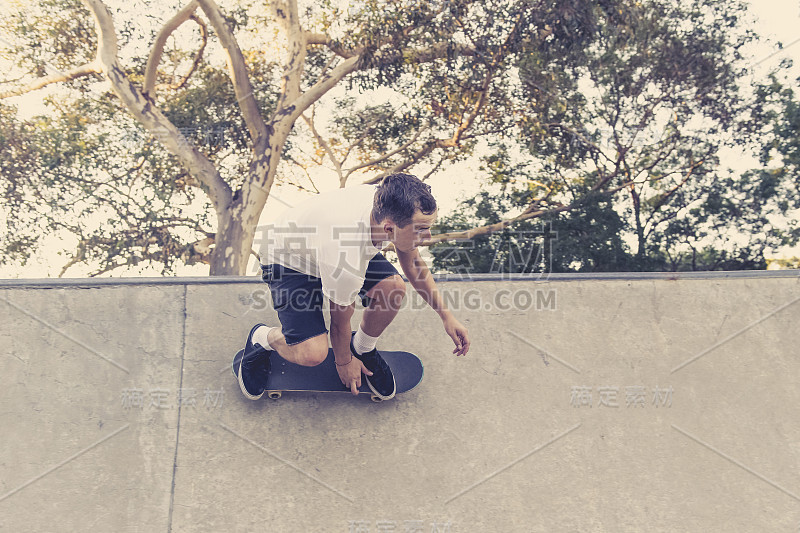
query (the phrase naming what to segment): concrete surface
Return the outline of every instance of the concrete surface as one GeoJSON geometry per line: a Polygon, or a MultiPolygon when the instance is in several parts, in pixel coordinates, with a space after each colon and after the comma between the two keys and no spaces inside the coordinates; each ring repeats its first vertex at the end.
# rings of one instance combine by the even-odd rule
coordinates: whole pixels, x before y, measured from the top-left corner
{"type": "Polygon", "coordinates": [[[535,280],[491,278],[440,284],[457,316],[471,329],[472,347],[467,358],[456,358],[435,314],[410,292],[404,309],[378,345],[420,354],[427,371],[416,390],[382,404],[345,396],[287,394],[280,400],[245,401],[229,369],[230,360],[254,322],[276,323],[266,287],[256,278],[92,281],[0,281],[0,428],[0,531],[194,532],[280,532],[733,531],[800,532],[800,354],[800,280],[797,272],[737,275],[569,276],[535,280]]]}

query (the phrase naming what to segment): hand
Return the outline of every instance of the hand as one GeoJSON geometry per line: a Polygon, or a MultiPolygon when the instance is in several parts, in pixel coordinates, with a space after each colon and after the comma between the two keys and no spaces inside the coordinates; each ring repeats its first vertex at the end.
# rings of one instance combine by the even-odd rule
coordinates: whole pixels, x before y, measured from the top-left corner
{"type": "Polygon", "coordinates": [[[452,316],[448,316],[444,321],[444,327],[446,332],[454,342],[456,347],[452,353],[458,356],[466,355],[469,350],[470,344],[467,328],[452,316]]]}
{"type": "Polygon", "coordinates": [[[374,375],[363,365],[362,361],[352,355],[350,362],[344,365],[337,364],[336,368],[339,375],[340,379],[345,386],[351,390],[352,394],[357,395],[359,387],[361,386],[361,376],[362,372],[369,376],[374,375]]]}

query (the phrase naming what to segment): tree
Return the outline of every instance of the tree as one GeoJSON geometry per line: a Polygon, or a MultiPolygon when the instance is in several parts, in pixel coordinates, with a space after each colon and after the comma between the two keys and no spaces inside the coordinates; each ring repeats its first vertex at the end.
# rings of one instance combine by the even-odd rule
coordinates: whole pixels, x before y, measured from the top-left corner
{"type": "MultiPolygon", "coordinates": [[[[522,221],[499,231],[439,244],[430,248],[433,259],[433,268],[438,271],[461,274],[484,272],[499,274],[544,274],[552,272],[595,272],[632,270],[635,265],[633,257],[621,237],[624,223],[609,205],[610,198],[598,195],[586,195],[577,209],[522,221]]],[[[440,229],[446,232],[460,232],[474,228],[502,223],[501,214],[513,210],[513,200],[502,192],[481,191],[478,195],[465,201],[454,214],[441,221],[440,229]]]]}
{"type": "Polygon", "coordinates": [[[30,14],[9,19],[6,30],[19,43],[6,52],[25,76],[0,96],[8,97],[60,83],[72,87],[71,98],[50,102],[61,118],[40,120],[35,128],[5,112],[4,130],[26,142],[40,142],[39,134],[61,139],[64,154],[51,149],[55,142],[4,153],[4,164],[27,171],[2,174],[7,190],[18,192],[14,216],[38,222],[19,226],[14,243],[37,238],[20,229],[65,226],[62,217],[42,218],[42,205],[112,213],[108,223],[91,229],[81,222],[67,229],[82,239],[72,261],[101,260],[103,271],[140,261],[209,263],[212,274],[243,273],[252,246],[256,223],[277,178],[289,180],[291,164],[312,177],[315,165],[327,165],[343,186],[354,178],[373,183],[390,172],[414,169],[424,177],[451,163],[485,151],[487,178],[507,186],[509,202],[492,224],[437,236],[433,243],[499,231],[528,220],[611,204],[608,199],[627,193],[627,204],[612,204],[636,227],[640,263],[648,240],[667,216],[665,209],[685,185],[712,172],[718,146],[716,135],[728,129],[739,108],[737,91],[739,48],[753,36],[740,30],[741,5],[732,0],[696,1],[675,6],[663,0],[546,1],[538,0],[351,2],[345,12],[329,1],[301,6],[295,0],[271,1],[269,14],[245,2],[221,8],[211,0],[193,0],[167,17],[150,17],[159,24],[152,30],[133,16],[155,6],[144,0],[115,9],[116,25],[102,0],[39,0],[40,13],[33,23],[30,14]],[[335,87],[361,91],[388,90],[391,97],[354,108],[354,98],[334,94],[335,87]],[[274,32],[282,34],[283,58],[275,61],[274,32]],[[227,69],[213,55],[221,46],[227,69]],[[314,139],[315,149],[308,153],[304,137],[314,139]],[[186,215],[199,204],[205,216],[186,215]],[[59,71],[46,76],[49,64],[59,71]],[[158,142],[130,142],[148,137],[158,142]],[[152,43],[146,55],[140,47],[152,43]]]}
{"type": "Polygon", "coordinates": [[[474,237],[539,217],[551,220],[564,246],[571,249],[577,230],[593,234],[584,241],[585,253],[573,253],[573,268],[652,270],[703,268],[764,267],[756,257],[759,248],[749,245],[736,247],[736,238],[718,232],[733,220],[732,204],[739,204],[738,227],[758,235],[766,214],[747,207],[758,202],[757,190],[764,182],[753,175],[733,178],[720,168],[719,153],[723,147],[745,146],[740,136],[745,116],[756,104],[743,98],[744,70],[741,49],[756,36],[746,29],[745,5],[727,0],[672,3],[653,0],[644,2],[583,4],[565,12],[563,31],[577,32],[575,28],[596,28],[580,35],[577,48],[564,47],[565,41],[555,39],[544,46],[526,48],[517,55],[523,97],[529,102],[510,134],[484,162],[492,183],[501,185],[517,212],[482,227],[442,234],[439,239],[474,237]],[[599,266],[590,256],[594,246],[608,247],[605,266],[599,266]],[[629,253],[618,237],[631,234],[635,245],[629,253]],[[595,216],[583,218],[574,211],[583,209],[595,216]],[[705,247],[705,261],[697,262],[698,252],[705,247]],[[519,148],[515,135],[530,142],[519,148]],[[599,208],[611,211],[598,218],[599,208]],[[579,228],[574,224],[601,221],[579,228]],[[619,233],[617,239],[610,238],[609,230],[619,233]],[[733,198],[747,197],[747,205],[733,198]],[[707,244],[712,235],[717,238],[714,244],[707,244]],[[694,259],[686,262],[686,250],[694,259]]]}
{"type": "MultiPolygon", "coordinates": [[[[208,261],[212,274],[242,273],[251,250],[256,224],[274,182],[281,161],[292,161],[290,137],[297,120],[303,116],[313,129],[313,106],[346,78],[362,88],[392,85],[397,89],[410,89],[415,79],[460,80],[447,94],[451,101],[402,115],[370,108],[356,114],[372,136],[355,143],[363,161],[355,166],[374,175],[377,168],[399,169],[431,159],[440,151],[464,152],[475,138],[489,132],[481,120],[488,112],[487,97],[514,42],[518,41],[535,6],[525,2],[488,5],[468,0],[437,2],[358,3],[345,14],[328,2],[300,9],[296,0],[270,1],[268,15],[247,4],[234,5],[226,14],[213,0],[192,0],[145,38],[141,15],[154,5],[143,1],[115,9],[118,26],[102,0],[41,0],[32,11],[16,13],[5,26],[16,42],[4,55],[24,75],[0,95],[9,98],[56,84],[68,84],[75,91],[64,101],[49,100],[62,119],[40,119],[20,125],[8,108],[3,111],[5,134],[44,129],[40,135],[58,136],[64,121],[81,125],[66,135],[66,155],[27,145],[25,153],[7,152],[5,165],[27,169],[23,172],[2,174],[8,194],[25,190],[12,205],[14,218],[35,220],[37,229],[66,225],[56,216],[48,218],[42,206],[70,205],[88,214],[108,209],[115,214],[103,228],[89,230],[81,221],[69,229],[81,239],[72,261],[102,260],[101,272],[143,260],[163,260],[166,267],[175,259],[208,261]],[[166,53],[165,43],[190,20],[196,28],[197,51],[176,47],[166,53]],[[208,220],[191,220],[178,207],[198,200],[197,191],[208,204],[208,220]],[[206,44],[222,46],[230,82],[223,81],[219,65],[209,57],[206,44]],[[271,35],[277,27],[282,31],[285,56],[280,62],[272,59],[271,35]],[[106,164],[89,152],[107,142],[115,145],[106,164]],[[127,147],[124,141],[143,137],[144,132],[158,143],[127,147]],[[208,131],[225,133],[225,142],[207,142],[208,131]],[[132,190],[152,190],[151,198],[140,202],[132,190]],[[467,33],[481,30],[482,40],[468,43],[467,33]],[[138,47],[146,40],[153,43],[145,59],[138,47]],[[96,94],[99,78],[111,87],[96,94]],[[498,13],[490,25],[483,24],[489,12],[498,13]],[[405,128],[410,122],[418,128],[409,135],[405,128]],[[58,164],[41,164],[49,156],[58,164]],[[384,130],[388,139],[374,137],[384,130]],[[466,80],[454,74],[470,73],[466,80]],[[123,49],[127,65],[119,57],[123,49]]],[[[21,241],[36,242],[36,235],[21,233],[5,241],[23,257],[21,241]]],[[[38,133],[19,141],[42,142],[38,133]]]]}

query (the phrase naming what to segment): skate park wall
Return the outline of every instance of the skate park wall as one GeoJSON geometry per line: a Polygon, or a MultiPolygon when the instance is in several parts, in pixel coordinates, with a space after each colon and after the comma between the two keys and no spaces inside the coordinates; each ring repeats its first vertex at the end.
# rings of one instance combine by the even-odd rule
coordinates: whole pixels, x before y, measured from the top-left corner
{"type": "Polygon", "coordinates": [[[800,531],[800,386],[800,279],[797,271],[729,273],[630,274],[439,278],[439,287],[457,318],[470,329],[471,353],[458,359],[438,317],[410,287],[402,311],[380,339],[379,348],[412,351],[424,361],[425,377],[419,387],[388,402],[374,403],[364,396],[286,393],[280,400],[245,400],[230,370],[230,361],[255,323],[278,324],[267,288],[258,278],[176,278],[0,281],[1,425],[0,531],[222,532],[226,531],[323,532],[785,531],[800,531]]]}

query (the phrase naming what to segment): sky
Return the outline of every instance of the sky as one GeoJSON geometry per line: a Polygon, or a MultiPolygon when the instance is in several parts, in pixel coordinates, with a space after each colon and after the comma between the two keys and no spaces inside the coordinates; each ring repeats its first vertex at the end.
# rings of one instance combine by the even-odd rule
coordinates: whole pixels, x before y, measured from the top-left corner
{"type": "MultiPolygon", "coordinates": [[[[800,0],[749,0],[749,10],[755,18],[754,29],[764,40],[748,52],[756,76],[762,76],[786,58],[793,59],[795,64],[790,74],[795,78],[800,77],[800,0]],[[784,50],[776,51],[773,45],[781,41],[784,50]]],[[[462,163],[434,175],[427,181],[431,186],[439,204],[441,216],[450,212],[464,199],[474,195],[481,185],[475,163],[462,163]]],[[[0,278],[25,278],[56,277],[67,257],[56,254],[65,244],[54,237],[42,252],[24,267],[10,267],[0,266],[0,278]]],[[[293,191],[290,187],[273,188],[260,223],[267,223],[285,209],[302,201],[308,193],[293,191]]],[[[15,101],[26,111],[34,115],[44,93],[33,93],[15,101]]],[[[177,274],[187,276],[203,276],[208,274],[208,266],[180,267],[177,274]]],[[[336,180],[322,177],[314,182],[321,191],[329,190],[339,186],[336,180]]],[[[110,276],[160,276],[158,268],[140,273],[111,272],[110,276]]],[[[75,266],[66,275],[70,277],[81,277],[88,274],[89,268],[75,266]]],[[[0,203],[0,233],[6,219],[5,213],[0,203]]],[[[730,160],[735,167],[741,154],[730,154],[730,160]]],[[[749,161],[741,158],[738,162],[744,168],[748,167],[749,161]]],[[[796,250],[786,250],[783,255],[792,255],[800,253],[796,250]]],[[[247,274],[254,274],[256,265],[251,263],[247,274]]],[[[3,10],[0,5],[0,17],[3,10]]]]}

